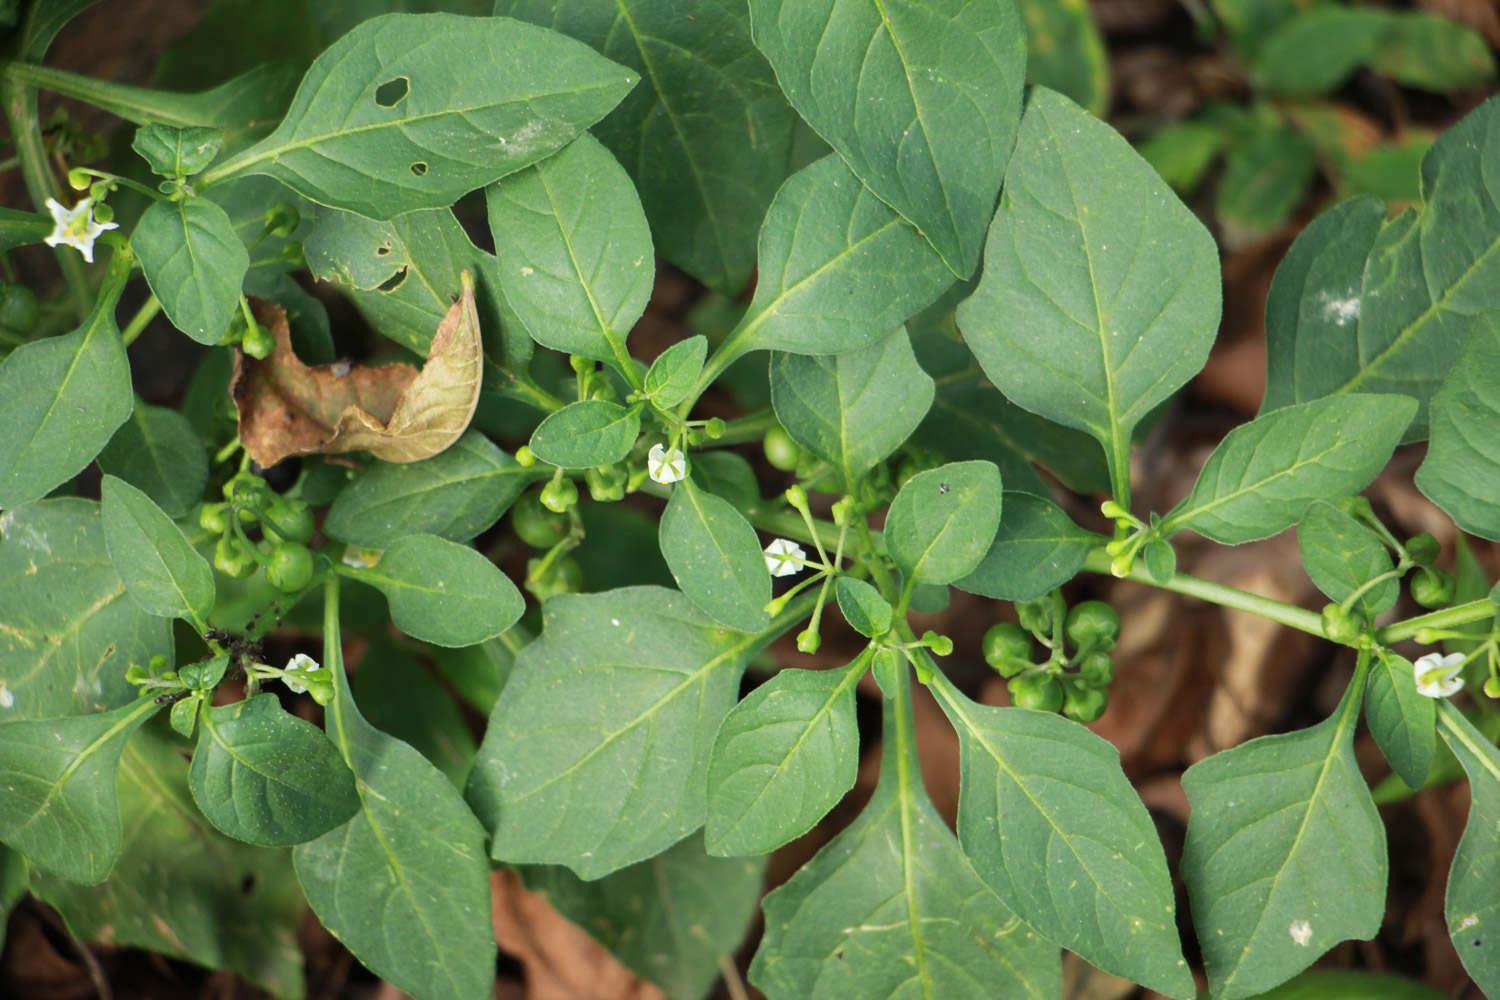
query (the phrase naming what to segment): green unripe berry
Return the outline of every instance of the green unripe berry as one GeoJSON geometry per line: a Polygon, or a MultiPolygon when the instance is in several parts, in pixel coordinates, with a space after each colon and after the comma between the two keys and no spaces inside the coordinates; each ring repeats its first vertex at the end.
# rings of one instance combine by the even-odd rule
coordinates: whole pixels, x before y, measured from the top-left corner
{"type": "Polygon", "coordinates": [[[215,547],[214,567],[229,578],[238,579],[249,576],[256,568],[256,560],[244,543],[237,537],[227,535],[220,538],[215,547]]]}
{"type": "Polygon", "coordinates": [[[247,355],[258,360],[268,357],[275,350],[275,341],[272,335],[265,327],[258,323],[252,323],[247,326],[241,338],[241,349],[247,355]]]}
{"type": "Polygon", "coordinates": [[[793,471],[801,459],[801,450],[784,429],[778,426],[767,431],[763,439],[763,450],[768,463],[773,467],[782,471],[793,471]]]}
{"type": "Polygon", "coordinates": [[[1052,629],[1054,612],[1054,602],[1051,595],[1034,600],[1022,602],[1015,605],[1018,618],[1023,629],[1035,635],[1049,635],[1052,629]]]}
{"type": "Polygon", "coordinates": [[[1492,676],[1486,679],[1482,689],[1484,694],[1488,697],[1494,699],[1500,699],[1500,678],[1492,676]]]}
{"type": "Polygon", "coordinates": [[[709,439],[716,440],[722,437],[727,429],[727,423],[721,418],[715,417],[709,419],[704,426],[704,433],[709,439]]]}
{"type": "Polygon", "coordinates": [[[1097,687],[1104,687],[1112,683],[1114,675],[1114,662],[1108,653],[1103,651],[1094,651],[1085,656],[1079,667],[1079,677],[1090,685],[1097,687]]]}
{"type": "Polygon", "coordinates": [[[1102,716],[1108,704],[1109,698],[1108,689],[1091,686],[1076,679],[1071,679],[1064,684],[1064,694],[1062,712],[1066,717],[1085,724],[1093,722],[1102,716]]]}
{"type": "Polygon", "coordinates": [[[555,514],[543,507],[538,494],[532,493],[522,498],[515,506],[512,512],[512,527],[518,537],[527,545],[536,549],[547,549],[561,541],[568,531],[568,525],[565,517],[555,514]]]}
{"type": "Polygon", "coordinates": [[[1440,553],[1440,544],[1431,533],[1423,532],[1409,539],[1404,546],[1409,557],[1415,563],[1425,566],[1430,564],[1440,553]]]}
{"type": "Polygon", "coordinates": [[[229,505],[222,503],[210,503],[204,505],[200,510],[198,521],[201,528],[214,534],[223,534],[228,526],[226,515],[229,505]]]}
{"type": "Polygon", "coordinates": [[[1013,676],[1029,664],[1032,651],[1032,641],[1027,632],[1016,623],[1002,622],[991,626],[984,635],[982,641],[982,653],[987,664],[993,669],[1007,677],[1013,676]]]}
{"type": "Polygon", "coordinates": [[[306,546],[295,542],[283,542],[273,547],[266,567],[266,579],[277,589],[288,593],[302,590],[311,582],[314,571],[313,555],[306,546]]]}
{"type": "Polygon", "coordinates": [[[302,543],[306,543],[312,536],[315,529],[315,519],[307,503],[299,499],[289,499],[273,494],[262,511],[262,518],[267,535],[274,539],[302,543]]]}
{"type": "Polygon", "coordinates": [[[1056,712],[1063,706],[1064,696],[1062,685],[1054,678],[1040,673],[1024,673],[1009,680],[1007,686],[1012,703],[1015,707],[1046,712],[1056,712]]]}
{"type": "Polygon", "coordinates": [[[805,654],[812,654],[817,652],[821,644],[820,634],[812,629],[808,628],[799,633],[796,639],[797,650],[805,654]]]}
{"type": "Polygon", "coordinates": [[[40,316],[39,304],[36,296],[28,287],[18,284],[0,284],[0,327],[21,334],[27,334],[35,328],[40,316]]]}
{"type": "Polygon", "coordinates": [[[1347,611],[1338,604],[1330,603],[1323,608],[1321,615],[1323,631],[1328,638],[1336,642],[1351,643],[1358,639],[1362,629],[1359,617],[1352,611],[1347,611]]]}
{"type": "Polygon", "coordinates": [[[515,453],[515,460],[518,465],[524,468],[528,468],[534,466],[538,460],[535,454],[528,445],[522,445],[515,453]]]}
{"type": "Polygon", "coordinates": [[[544,602],[552,597],[581,590],[583,583],[583,571],[576,559],[565,557],[553,561],[549,567],[542,569],[543,558],[536,558],[528,561],[527,589],[540,601],[544,602]]]}
{"type": "Polygon", "coordinates": [[[628,471],[620,464],[588,469],[585,474],[585,481],[592,499],[598,502],[615,502],[624,498],[628,476],[628,471]]]}
{"type": "Polygon", "coordinates": [[[1065,623],[1065,632],[1075,649],[1092,649],[1107,650],[1113,647],[1118,638],[1120,626],[1118,615],[1110,605],[1101,601],[1085,601],[1076,605],[1069,611],[1065,623]]]}
{"type": "Polygon", "coordinates": [[[570,479],[556,477],[543,486],[539,496],[542,505],[554,513],[563,514],[576,506],[578,499],[577,487],[570,479]]]}
{"type": "Polygon", "coordinates": [[[1430,609],[1445,607],[1452,603],[1455,592],[1455,582],[1451,575],[1439,569],[1431,567],[1423,567],[1412,579],[1410,589],[1413,600],[1422,607],[1430,609]]]}
{"type": "Polygon", "coordinates": [[[953,650],[953,642],[951,638],[928,629],[923,635],[921,640],[934,655],[947,657],[953,650]]]}

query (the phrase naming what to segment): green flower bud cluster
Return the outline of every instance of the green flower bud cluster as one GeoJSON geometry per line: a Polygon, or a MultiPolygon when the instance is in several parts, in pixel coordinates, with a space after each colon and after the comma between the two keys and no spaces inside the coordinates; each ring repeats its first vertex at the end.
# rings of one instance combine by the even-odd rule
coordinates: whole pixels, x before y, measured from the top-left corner
{"type": "Polygon", "coordinates": [[[1042,599],[1017,604],[1019,623],[998,623],[985,632],[982,647],[986,662],[1006,679],[1013,706],[1041,711],[1058,712],[1084,724],[1098,719],[1107,707],[1114,670],[1110,652],[1119,637],[1119,617],[1109,605],[1099,601],[1085,601],[1064,612],[1060,595],[1054,594],[1042,599]],[[1040,664],[1033,660],[1034,639],[1053,650],[1050,657],[1040,664]]]}

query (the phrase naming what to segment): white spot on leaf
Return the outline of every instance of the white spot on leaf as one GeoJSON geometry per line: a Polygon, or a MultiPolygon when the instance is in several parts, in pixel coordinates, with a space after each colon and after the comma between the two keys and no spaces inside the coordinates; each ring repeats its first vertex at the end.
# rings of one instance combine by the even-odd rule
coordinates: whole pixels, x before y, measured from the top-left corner
{"type": "Polygon", "coordinates": [[[1305,947],[1309,945],[1312,938],[1313,930],[1309,922],[1305,920],[1295,920],[1288,927],[1290,936],[1297,945],[1305,947]]]}

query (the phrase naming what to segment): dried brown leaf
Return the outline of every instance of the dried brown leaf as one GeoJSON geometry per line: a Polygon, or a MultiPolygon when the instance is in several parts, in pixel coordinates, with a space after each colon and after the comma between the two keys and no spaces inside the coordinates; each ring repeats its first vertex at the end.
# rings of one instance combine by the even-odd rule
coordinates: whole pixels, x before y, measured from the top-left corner
{"type": "Polygon", "coordinates": [[[366,451],[387,462],[408,463],[431,457],[449,447],[467,428],[477,403],[482,375],[482,343],[471,276],[464,272],[462,293],[438,326],[421,372],[405,363],[369,367],[345,362],[310,367],[297,358],[291,344],[285,309],[257,299],[253,304],[257,321],[267,326],[275,339],[275,350],[262,361],[238,352],[230,391],[238,412],[240,440],[252,458],[265,468],[293,455],[366,451]]]}

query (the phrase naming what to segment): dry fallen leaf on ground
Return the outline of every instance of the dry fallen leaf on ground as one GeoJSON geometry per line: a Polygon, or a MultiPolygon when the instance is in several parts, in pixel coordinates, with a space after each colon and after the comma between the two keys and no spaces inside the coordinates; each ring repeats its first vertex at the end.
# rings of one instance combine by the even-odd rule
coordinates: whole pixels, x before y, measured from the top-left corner
{"type": "Polygon", "coordinates": [[[343,361],[317,366],[304,365],[292,349],[285,309],[258,299],[254,304],[256,319],[270,330],[277,346],[263,361],[237,351],[230,391],[238,412],[241,443],[258,464],[267,468],[292,455],[366,451],[385,461],[404,463],[425,459],[446,449],[467,428],[476,406],[482,377],[482,344],[471,276],[464,272],[462,293],[438,326],[422,371],[404,363],[370,367],[343,361]]]}

